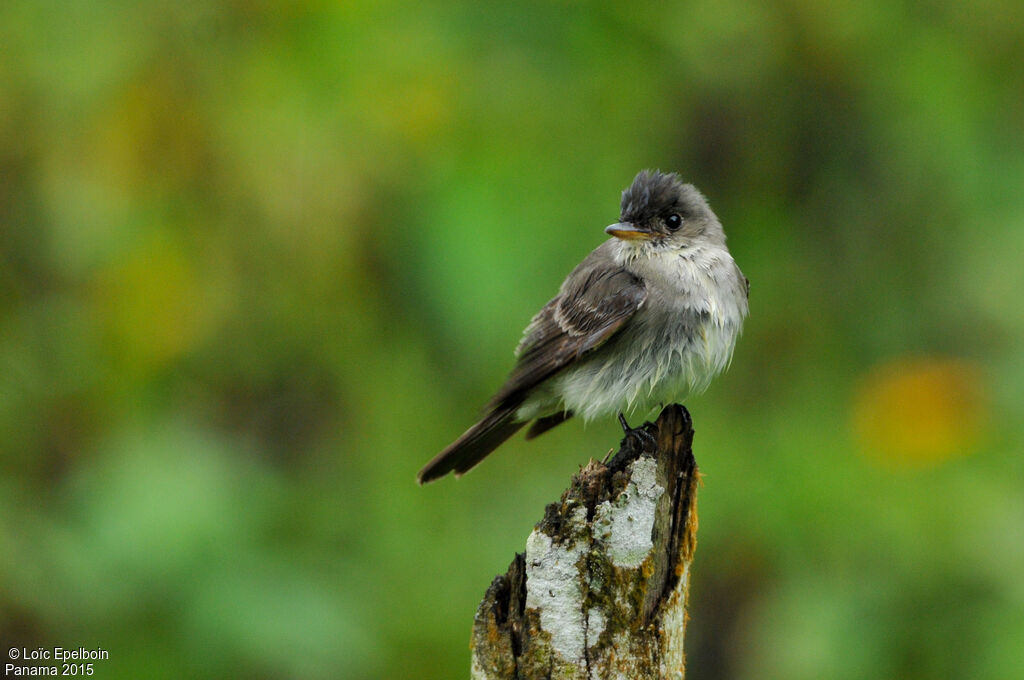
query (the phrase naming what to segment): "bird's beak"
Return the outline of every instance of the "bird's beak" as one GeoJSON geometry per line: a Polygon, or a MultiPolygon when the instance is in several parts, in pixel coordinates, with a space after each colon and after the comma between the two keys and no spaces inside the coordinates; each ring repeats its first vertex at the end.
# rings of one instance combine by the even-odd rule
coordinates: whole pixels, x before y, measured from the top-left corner
{"type": "Polygon", "coordinates": [[[613,224],[606,227],[605,232],[623,240],[647,240],[651,239],[655,236],[650,230],[641,228],[634,224],[622,222],[613,224]]]}

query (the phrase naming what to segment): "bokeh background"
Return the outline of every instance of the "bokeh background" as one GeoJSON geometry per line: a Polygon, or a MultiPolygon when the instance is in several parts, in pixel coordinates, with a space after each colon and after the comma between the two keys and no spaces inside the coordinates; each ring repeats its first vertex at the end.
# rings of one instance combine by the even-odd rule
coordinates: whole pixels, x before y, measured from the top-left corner
{"type": "Polygon", "coordinates": [[[1024,661],[1024,5],[1017,0],[918,3],[701,0],[694,2],[233,2],[4,0],[0,15],[0,642],[7,646],[104,647],[96,678],[466,678],[475,605],[580,464],[616,445],[617,424],[572,422],[528,445],[518,437],[465,479],[416,487],[415,470],[466,427],[509,369],[520,330],[617,216],[619,194],[641,167],[677,170],[706,192],[751,283],[751,315],[730,371],[691,402],[704,481],[687,650],[692,678],[1022,678],[1024,661]]]}

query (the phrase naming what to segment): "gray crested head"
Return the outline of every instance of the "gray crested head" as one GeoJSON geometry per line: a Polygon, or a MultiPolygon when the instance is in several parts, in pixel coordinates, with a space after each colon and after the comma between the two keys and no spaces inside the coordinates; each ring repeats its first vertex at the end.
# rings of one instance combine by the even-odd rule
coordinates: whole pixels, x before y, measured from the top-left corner
{"type": "Polygon", "coordinates": [[[620,223],[609,227],[605,231],[637,248],[661,248],[668,247],[685,248],[700,242],[724,244],[725,238],[720,223],[703,196],[692,184],[686,184],[677,173],[666,173],[656,170],[644,170],[637,174],[630,187],[622,193],[620,223]]]}
{"type": "Polygon", "coordinates": [[[622,194],[620,218],[622,222],[642,223],[671,209],[679,202],[681,190],[687,186],[676,173],[664,173],[657,170],[642,170],[637,174],[632,183],[622,194]]]}

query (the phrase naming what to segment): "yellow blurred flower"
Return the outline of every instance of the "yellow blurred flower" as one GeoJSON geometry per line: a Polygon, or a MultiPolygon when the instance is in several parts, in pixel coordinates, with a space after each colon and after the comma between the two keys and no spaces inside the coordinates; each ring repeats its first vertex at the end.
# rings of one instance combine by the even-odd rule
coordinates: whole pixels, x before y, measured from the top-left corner
{"type": "Polygon", "coordinates": [[[940,462],[958,455],[967,455],[977,448],[989,422],[989,401],[983,372],[977,363],[962,359],[938,357],[922,358],[904,357],[878,365],[860,382],[854,398],[853,425],[865,455],[898,466],[915,466],[940,462]]]}

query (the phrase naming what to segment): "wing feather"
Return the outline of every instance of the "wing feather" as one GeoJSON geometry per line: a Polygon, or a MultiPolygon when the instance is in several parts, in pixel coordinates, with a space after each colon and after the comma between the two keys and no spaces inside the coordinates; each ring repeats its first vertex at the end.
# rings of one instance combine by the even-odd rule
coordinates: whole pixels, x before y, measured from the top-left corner
{"type": "Polygon", "coordinates": [[[533,319],[516,351],[518,361],[509,378],[490,403],[491,408],[521,401],[530,390],[587,353],[596,349],[612,337],[646,300],[647,290],[641,280],[607,258],[599,257],[600,249],[583,262],[567,279],[560,294],[547,303],[533,319]]]}

